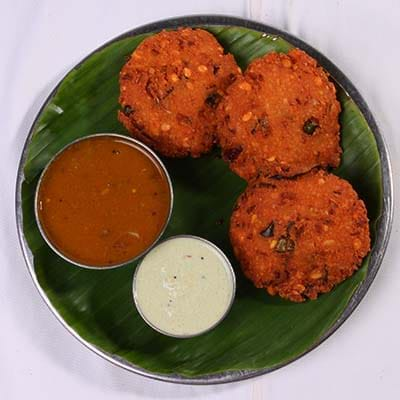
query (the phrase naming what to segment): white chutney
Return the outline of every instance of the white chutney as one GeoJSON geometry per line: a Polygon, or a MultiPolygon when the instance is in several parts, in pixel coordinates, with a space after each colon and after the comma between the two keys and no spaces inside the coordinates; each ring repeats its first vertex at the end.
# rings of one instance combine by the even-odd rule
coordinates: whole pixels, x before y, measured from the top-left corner
{"type": "Polygon", "coordinates": [[[164,334],[177,337],[191,337],[207,331],[224,318],[232,303],[235,290],[235,276],[229,261],[217,247],[204,239],[192,236],[177,236],[163,242],[151,250],[144,258],[136,271],[133,284],[134,297],[137,309],[147,323],[155,329],[164,334]]]}

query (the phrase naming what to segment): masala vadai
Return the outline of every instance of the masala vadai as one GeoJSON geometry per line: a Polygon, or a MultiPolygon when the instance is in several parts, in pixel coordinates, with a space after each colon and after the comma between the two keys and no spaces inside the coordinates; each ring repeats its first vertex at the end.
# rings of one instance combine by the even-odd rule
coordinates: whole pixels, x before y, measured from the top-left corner
{"type": "Polygon", "coordinates": [[[334,84],[329,80],[328,75],[311,56],[298,49],[293,49],[288,54],[278,53],[270,53],[252,62],[244,73],[229,87],[228,92],[220,106],[222,126],[219,132],[219,141],[222,148],[223,158],[229,163],[232,170],[244,179],[249,180],[258,176],[278,176],[289,177],[306,172],[315,167],[335,167],[339,165],[341,153],[338,118],[340,110],[340,105],[336,98],[336,90],[334,84]]]}
{"type": "Polygon", "coordinates": [[[370,236],[366,207],[348,182],[336,176],[321,170],[312,172],[290,179],[265,179],[251,184],[238,200],[230,222],[230,237],[235,256],[240,263],[244,273],[258,288],[265,288],[270,295],[277,295],[296,302],[317,298],[318,294],[330,291],[334,286],[350,276],[360,267],[363,258],[370,250],[370,236]]]}
{"type": "Polygon", "coordinates": [[[211,33],[201,29],[182,28],[174,31],[164,31],[147,38],[138,46],[120,72],[120,101],[121,109],[118,114],[120,121],[132,135],[163,155],[172,157],[199,156],[210,151],[216,140],[218,126],[216,108],[224,96],[226,88],[232,83],[241,72],[232,54],[225,54],[222,47],[211,33]]]}

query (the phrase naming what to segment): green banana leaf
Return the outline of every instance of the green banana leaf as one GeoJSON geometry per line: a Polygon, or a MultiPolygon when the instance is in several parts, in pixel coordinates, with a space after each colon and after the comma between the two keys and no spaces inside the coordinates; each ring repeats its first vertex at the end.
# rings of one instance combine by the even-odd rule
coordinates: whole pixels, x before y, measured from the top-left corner
{"type": "MultiPolygon", "coordinates": [[[[175,200],[172,218],[163,238],[178,234],[190,234],[202,236],[213,242],[226,252],[233,264],[237,275],[237,295],[231,311],[227,317],[216,329],[199,337],[183,340],[163,336],[146,325],[137,312],[132,301],[132,278],[136,263],[117,269],[100,271],[83,269],[69,264],[51,251],[40,236],[34,215],[34,194],[39,174],[53,155],[65,145],[77,138],[94,133],[105,132],[128,134],[117,120],[119,86],[117,76],[127,57],[148,34],[120,39],[92,55],[66,76],[51,99],[41,112],[36,124],[24,168],[25,178],[22,188],[23,230],[34,258],[34,269],[39,283],[49,300],[67,324],[85,340],[103,351],[152,372],[196,377],[225,371],[254,370],[282,365],[304,353],[328,330],[342,313],[355,290],[365,277],[368,266],[368,256],[364,261],[362,268],[330,293],[322,295],[318,300],[297,304],[269,296],[262,290],[257,290],[243,276],[233,256],[227,233],[230,215],[235,201],[245,187],[245,182],[232,173],[216,152],[200,159],[164,159],[173,181],[175,200]]],[[[375,224],[381,212],[382,191],[379,155],[373,134],[355,103],[338,86],[338,96],[343,108],[340,118],[343,150],[342,164],[334,173],[349,180],[366,203],[374,239],[375,224]]],[[[233,53],[242,69],[255,58],[272,51],[287,52],[292,46],[282,38],[265,35],[242,27],[207,27],[227,50],[233,53]]]]}

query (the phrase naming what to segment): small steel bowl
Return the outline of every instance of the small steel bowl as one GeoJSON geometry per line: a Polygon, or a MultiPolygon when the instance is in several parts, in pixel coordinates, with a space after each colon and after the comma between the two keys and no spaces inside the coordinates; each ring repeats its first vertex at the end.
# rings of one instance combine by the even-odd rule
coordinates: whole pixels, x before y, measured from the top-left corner
{"type": "Polygon", "coordinates": [[[146,318],[139,305],[137,297],[136,284],[137,276],[144,259],[144,257],[137,266],[134,273],[132,289],[134,303],[138,312],[143,319],[151,328],[164,335],[176,338],[180,338],[182,339],[195,337],[211,331],[213,329],[223,321],[229,312],[233,304],[236,291],[236,277],[232,266],[229,260],[223,251],[213,243],[201,237],[193,235],[184,234],[172,236],[161,242],[157,245],[160,245],[168,241],[178,238],[190,238],[202,241],[210,246],[222,257],[225,262],[226,269],[231,276],[232,287],[231,298],[229,303],[223,315],[212,325],[202,331],[192,334],[187,334],[177,335],[166,332],[156,326],[146,318]]]}
{"type": "Polygon", "coordinates": [[[47,164],[40,175],[35,194],[35,217],[40,232],[47,245],[58,255],[68,262],[80,267],[89,269],[104,270],[112,269],[126,265],[138,259],[148,252],[159,240],[168,225],[172,213],[174,196],[172,183],[166,167],[153,150],[141,142],[131,137],[113,133],[97,133],[77,139],[63,147],[60,151],[57,152],[47,164]],[[101,266],[83,264],[71,259],[67,256],[58,248],[53,244],[47,235],[41,223],[38,210],[39,204],[38,200],[39,190],[44,176],[52,163],[69,147],[81,141],[93,139],[95,137],[108,137],[119,138],[125,141],[131,142],[136,148],[138,148],[156,163],[165,175],[170,191],[170,205],[169,212],[163,227],[156,238],[154,240],[145,250],[131,259],[117,264],[101,266]]]}

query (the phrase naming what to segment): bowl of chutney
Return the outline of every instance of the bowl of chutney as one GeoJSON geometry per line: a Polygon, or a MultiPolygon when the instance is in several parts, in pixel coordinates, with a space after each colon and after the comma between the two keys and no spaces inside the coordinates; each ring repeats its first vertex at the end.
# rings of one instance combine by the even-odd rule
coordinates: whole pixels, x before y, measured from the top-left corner
{"type": "Polygon", "coordinates": [[[46,242],[59,256],[80,267],[101,269],[118,267],[134,261],[146,253],[160,238],[168,224],[172,212],[173,198],[172,184],[167,170],[156,154],[144,144],[132,138],[117,134],[102,133],[83,137],[69,144],[59,151],[49,162],[41,174],[36,190],[35,203],[35,214],[40,232],[46,242]]]}

